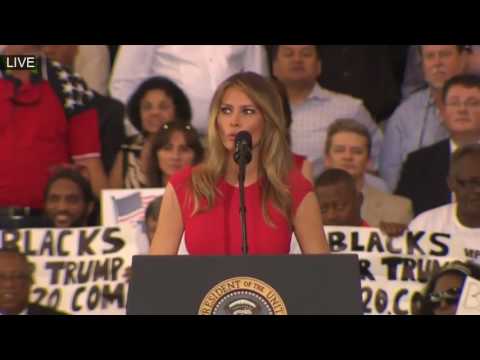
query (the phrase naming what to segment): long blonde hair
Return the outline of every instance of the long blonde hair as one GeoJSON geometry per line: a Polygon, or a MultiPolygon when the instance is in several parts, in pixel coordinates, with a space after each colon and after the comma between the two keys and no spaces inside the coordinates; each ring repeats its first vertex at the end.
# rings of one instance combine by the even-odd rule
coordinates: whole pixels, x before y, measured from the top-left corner
{"type": "Polygon", "coordinates": [[[210,108],[207,143],[207,154],[205,162],[194,169],[191,180],[190,188],[193,196],[194,206],[193,214],[211,209],[217,196],[221,195],[216,186],[218,181],[225,173],[229,154],[222,141],[217,128],[217,119],[224,94],[230,87],[236,87],[243,91],[254,103],[258,107],[264,118],[264,126],[262,138],[259,145],[259,163],[258,174],[262,182],[262,211],[266,223],[273,226],[268,210],[267,205],[270,201],[291,223],[291,198],[288,183],[288,175],[293,165],[292,155],[288,145],[285,115],[283,110],[281,97],[276,89],[269,80],[257,74],[250,72],[244,72],[233,75],[222,83],[215,92],[210,108]],[[200,199],[207,199],[206,207],[200,208],[200,199]]]}

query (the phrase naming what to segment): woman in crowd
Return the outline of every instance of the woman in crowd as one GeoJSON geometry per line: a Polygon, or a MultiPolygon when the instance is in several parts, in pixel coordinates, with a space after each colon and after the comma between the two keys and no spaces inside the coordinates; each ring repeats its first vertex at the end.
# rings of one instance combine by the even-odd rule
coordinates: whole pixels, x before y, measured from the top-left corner
{"type": "Polygon", "coordinates": [[[190,122],[192,114],[190,104],[184,92],[172,81],[163,77],[153,77],[143,82],[132,96],[127,105],[127,111],[130,121],[140,133],[128,139],[127,143],[123,145],[121,150],[117,155],[114,165],[110,174],[110,188],[136,188],[149,187],[147,172],[153,137],[164,125],[175,120],[187,126],[190,122]]]}
{"type": "Polygon", "coordinates": [[[245,184],[246,219],[248,231],[249,254],[289,254],[291,236],[294,229],[303,253],[312,254],[328,253],[328,246],[325,238],[319,206],[310,183],[295,165],[288,145],[282,101],[277,91],[270,81],[255,73],[244,72],[232,76],[218,87],[211,104],[208,131],[208,152],[204,162],[192,168],[187,168],[171,177],[165,191],[157,229],[150,251],[152,255],[176,255],[184,232],[187,251],[192,255],[240,255],[242,247],[239,207],[238,166],[234,160],[236,135],[241,131],[248,131],[252,138],[252,160],[246,167],[245,184]]]}
{"type": "Polygon", "coordinates": [[[475,264],[470,262],[468,263],[455,262],[444,267],[431,278],[423,291],[423,298],[418,315],[455,315],[466,278],[469,277],[480,279],[480,268],[475,264]]]}
{"type": "Polygon", "coordinates": [[[152,187],[165,187],[172,175],[188,166],[195,165],[201,162],[204,152],[198,132],[190,125],[185,125],[180,122],[171,122],[173,123],[164,124],[158,133],[153,137],[151,149],[150,163],[148,167],[148,173],[149,185],[152,187]]]}

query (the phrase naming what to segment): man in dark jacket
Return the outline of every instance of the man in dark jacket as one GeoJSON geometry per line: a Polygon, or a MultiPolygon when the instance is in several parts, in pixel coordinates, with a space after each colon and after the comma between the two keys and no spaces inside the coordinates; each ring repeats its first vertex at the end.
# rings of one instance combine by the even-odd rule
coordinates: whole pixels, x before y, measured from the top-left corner
{"type": "Polygon", "coordinates": [[[33,275],[34,269],[33,264],[29,263],[25,255],[14,248],[5,247],[0,249],[0,315],[65,315],[53,309],[45,307],[35,304],[29,303],[29,297],[31,286],[33,282],[33,275]]]}
{"type": "Polygon", "coordinates": [[[396,193],[411,199],[413,203],[415,215],[455,201],[447,183],[450,159],[455,150],[463,146],[480,142],[480,77],[473,75],[459,75],[447,81],[443,90],[444,112],[444,122],[449,134],[449,138],[433,145],[416,151],[409,155],[403,167],[399,184],[396,193]]]}

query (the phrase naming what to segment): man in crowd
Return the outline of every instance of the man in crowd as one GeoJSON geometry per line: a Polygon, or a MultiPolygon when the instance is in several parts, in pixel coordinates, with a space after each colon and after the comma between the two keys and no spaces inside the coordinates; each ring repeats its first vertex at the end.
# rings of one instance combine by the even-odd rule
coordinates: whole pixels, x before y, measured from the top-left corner
{"type": "MultiPolygon", "coordinates": [[[[470,144],[456,150],[452,157],[449,169],[448,182],[448,186],[455,195],[456,203],[448,204],[425,212],[416,217],[409,226],[410,231],[424,231],[428,233],[438,233],[449,234],[451,237],[449,241],[450,252],[450,256],[463,258],[465,256],[464,247],[476,249],[480,248],[479,240],[480,234],[480,144],[470,144]]],[[[422,248],[427,248],[424,244],[422,248]]]]}
{"type": "Polygon", "coordinates": [[[328,169],[321,174],[315,181],[315,189],[319,202],[322,215],[322,219],[325,226],[354,226],[359,227],[370,226],[361,218],[361,209],[363,200],[363,196],[361,192],[357,190],[356,184],[354,179],[347,171],[340,169],[328,169]]]}
{"type": "MultiPolygon", "coordinates": [[[[100,144],[98,132],[98,115],[92,104],[93,92],[86,87],[83,81],[58,64],[42,59],[41,66],[37,73],[26,70],[13,70],[0,73],[0,164],[0,227],[8,228],[28,225],[17,221],[18,217],[23,218],[40,213],[43,206],[43,192],[52,167],[71,162],[86,169],[93,188],[96,194],[108,184],[100,157],[100,144]]],[[[3,55],[40,55],[38,46],[28,45],[8,45],[3,51],[3,55]]]]}
{"type": "Polygon", "coordinates": [[[88,86],[92,87],[91,84],[98,85],[92,88],[95,95],[91,102],[98,112],[100,130],[101,152],[101,157],[104,168],[107,173],[111,170],[116,156],[121,146],[126,140],[124,122],[124,107],[121,102],[112,98],[106,96],[106,78],[103,90],[103,85],[97,83],[105,76],[109,78],[109,73],[110,65],[104,63],[108,61],[108,51],[104,45],[44,45],[41,49],[44,54],[51,60],[58,62],[72,71],[78,72],[81,77],[86,81],[88,86]],[[98,56],[94,55],[98,52],[98,56]],[[79,62],[79,58],[83,59],[79,62]],[[105,75],[102,74],[106,71],[105,75]]]}
{"type": "Polygon", "coordinates": [[[373,154],[374,164],[379,154],[382,140],[381,132],[360,100],[347,95],[336,93],[323,88],[316,82],[322,71],[322,65],[318,47],[311,45],[281,45],[272,47],[273,69],[274,76],[284,84],[286,88],[292,112],[292,124],[290,129],[292,148],[293,152],[306,157],[313,165],[313,176],[317,176],[324,170],[323,157],[323,152],[328,126],[339,118],[352,118],[368,127],[373,139],[373,154]]]}
{"type": "MultiPolygon", "coordinates": [[[[361,210],[363,200],[363,196],[361,192],[357,190],[355,179],[346,171],[341,169],[328,169],[315,179],[315,190],[319,203],[324,226],[339,226],[362,227],[369,227],[368,223],[362,219],[361,210]]],[[[302,254],[301,250],[297,240],[294,236],[291,243],[290,254],[302,254]]]]}
{"type": "Polygon", "coordinates": [[[64,65],[76,73],[86,82],[87,86],[96,92],[104,96],[108,94],[108,83],[110,75],[110,68],[111,66],[109,48],[105,45],[43,45],[42,50],[47,57],[64,65]]]}
{"type": "MultiPolygon", "coordinates": [[[[408,54],[404,78],[402,88],[402,96],[405,98],[419,90],[428,86],[425,80],[422,68],[422,63],[419,49],[420,45],[411,45],[408,49],[408,54]]],[[[466,71],[468,73],[480,75],[480,45],[465,45],[468,49],[466,71]]]]}
{"type": "Polygon", "coordinates": [[[62,169],[51,177],[48,182],[45,191],[45,208],[46,226],[59,228],[80,227],[84,227],[89,225],[89,218],[94,209],[95,199],[90,185],[83,175],[77,171],[72,169],[62,169]]]}
{"type": "MultiPolygon", "coordinates": [[[[191,103],[193,112],[192,124],[202,135],[206,134],[208,122],[208,111],[211,99],[218,85],[230,76],[238,72],[251,71],[264,75],[268,75],[268,66],[264,47],[260,45],[122,45],[117,53],[111,79],[110,92],[113,97],[126,104],[130,97],[141,83],[152,76],[164,76],[175,82],[181,89],[185,91],[191,103]]],[[[129,134],[135,131],[129,126],[127,130],[129,134]]]]}
{"type": "Polygon", "coordinates": [[[53,309],[30,303],[29,298],[30,290],[33,283],[33,275],[34,269],[33,264],[29,263],[25,255],[14,249],[3,246],[0,249],[0,315],[65,315],[53,309]]]}
{"type": "Polygon", "coordinates": [[[428,87],[418,91],[406,99],[395,111],[386,123],[383,147],[380,158],[380,173],[387,183],[391,191],[395,190],[398,184],[403,163],[411,152],[432,145],[448,137],[448,133],[443,123],[441,113],[443,108],[442,95],[442,90],[446,82],[454,76],[464,73],[466,66],[467,52],[464,45],[420,45],[419,50],[421,55],[423,70],[428,87]]]}
{"type": "Polygon", "coordinates": [[[403,168],[401,177],[397,191],[399,195],[407,197],[412,200],[416,216],[423,212],[449,203],[454,200],[447,184],[451,154],[459,147],[480,142],[480,77],[475,75],[461,75],[450,79],[445,85],[443,92],[443,101],[445,102],[444,119],[445,126],[448,131],[448,138],[433,145],[414,152],[410,154],[403,168]]]}
{"type": "Polygon", "coordinates": [[[333,168],[342,169],[348,172],[355,180],[356,187],[359,192],[363,193],[363,204],[361,212],[362,216],[370,226],[379,227],[385,230],[386,233],[393,236],[402,232],[413,217],[412,204],[410,200],[384,192],[372,186],[366,182],[366,171],[371,160],[370,156],[371,152],[371,139],[368,130],[361,124],[351,119],[339,119],[329,127],[327,137],[325,149],[325,161],[327,168],[333,168]],[[397,227],[398,231],[394,231],[397,227]]]}

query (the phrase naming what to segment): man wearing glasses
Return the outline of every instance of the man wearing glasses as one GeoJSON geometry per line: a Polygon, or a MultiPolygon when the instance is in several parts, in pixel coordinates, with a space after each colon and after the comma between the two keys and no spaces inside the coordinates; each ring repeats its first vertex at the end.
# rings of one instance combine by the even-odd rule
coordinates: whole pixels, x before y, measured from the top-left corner
{"type": "Polygon", "coordinates": [[[420,89],[408,97],[395,111],[386,123],[383,147],[380,157],[380,174],[393,192],[397,187],[403,164],[410,153],[434,144],[439,141],[446,139],[449,135],[443,123],[441,113],[443,105],[442,98],[442,90],[446,82],[453,77],[465,73],[467,60],[468,48],[464,45],[419,45],[418,48],[422,63],[423,72],[427,87],[420,89]]]}
{"type": "MultiPolygon", "coordinates": [[[[449,80],[446,84],[443,91],[443,100],[445,104],[443,112],[444,122],[450,137],[433,145],[417,151],[410,154],[403,168],[397,194],[412,199],[415,215],[455,201],[457,187],[453,188],[447,184],[447,178],[449,174],[449,165],[451,156],[459,147],[480,142],[480,77],[475,75],[460,75],[449,80]]],[[[476,167],[480,169],[479,162],[476,167]]],[[[454,181],[450,177],[450,182],[454,181]]]]}
{"type": "Polygon", "coordinates": [[[0,248],[0,315],[63,315],[52,309],[38,305],[29,303],[29,295],[31,286],[33,282],[33,265],[28,262],[26,256],[15,249],[5,248],[0,248]]]}

